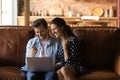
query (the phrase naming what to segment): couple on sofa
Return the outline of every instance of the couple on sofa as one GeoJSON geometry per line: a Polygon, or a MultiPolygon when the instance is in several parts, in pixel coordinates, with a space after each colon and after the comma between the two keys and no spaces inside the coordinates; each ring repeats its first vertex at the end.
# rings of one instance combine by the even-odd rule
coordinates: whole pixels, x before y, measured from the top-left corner
{"type": "Polygon", "coordinates": [[[46,19],[39,19],[35,20],[32,26],[33,26],[34,30],[36,36],[28,41],[26,48],[26,57],[44,57],[42,56],[48,57],[55,56],[56,60],[56,63],[54,67],[55,69],[53,71],[43,72],[31,72],[27,71],[27,69],[26,65],[21,68],[26,74],[26,76],[27,80],[76,80],[76,77],[79,73],[79,75],[85,73],[86,70],[82,64],[80,57],[81,57],[80,53],[79,44],[76,38],[72,32],[72,31],[69,26],[68,26],[64,20],[65,19],[60,18],[56,17],[58,18],[54,18],[51,22],[50,27],[52,34],[57,38],[54,38],[50,35],[49,34],[48,26],[46,21],[44,20],[46,19]],[[40,54],[43,53],[45,54],[40,54]]]}

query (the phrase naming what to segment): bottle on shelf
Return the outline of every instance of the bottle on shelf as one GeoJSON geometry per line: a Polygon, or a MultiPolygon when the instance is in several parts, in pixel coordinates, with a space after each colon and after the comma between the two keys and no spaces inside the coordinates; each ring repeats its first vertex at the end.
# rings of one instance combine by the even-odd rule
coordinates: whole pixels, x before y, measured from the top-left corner
{"type": "Polygon", "coordinates": [[[105,9],[104,16],[104,17],[108,17],[108,9],[105,9]]]}
{"type": "Polygon", "coordinates": [[[112,6],[109,10],[109,17],[113,17],[113,9],[112,6]]]}

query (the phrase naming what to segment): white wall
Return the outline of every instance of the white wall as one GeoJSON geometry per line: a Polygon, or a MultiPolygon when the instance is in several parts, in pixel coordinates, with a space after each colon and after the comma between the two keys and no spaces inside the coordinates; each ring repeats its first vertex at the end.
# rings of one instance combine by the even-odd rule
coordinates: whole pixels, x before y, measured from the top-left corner
{"type": "Polygon", "coordinates": [[[1,18],[2,14],[1,16],[2,6],[2,0],[0,0],[0,26],[1,24],[1,19],[2,17],[1,18]]]}
{"type": "Polygon", "coordinates": [[[1,25],[17,25],[17,0],[2,0],[2,14],[1,25]]]}

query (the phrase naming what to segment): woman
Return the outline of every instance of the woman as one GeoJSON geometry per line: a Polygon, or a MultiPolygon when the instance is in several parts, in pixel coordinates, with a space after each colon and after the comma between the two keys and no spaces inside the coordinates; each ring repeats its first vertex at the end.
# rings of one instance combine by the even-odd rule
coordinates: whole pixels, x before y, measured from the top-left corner
{"type": "Polygon", "coordinates": [[[79,45],[79,44],[75,36],[72,32],[72,31],[68,25],[66,25],[66,22],[61,18],[54,18],[51,22],[50,28],[51,28],[52,33],[56,38],[60,38],[61,40],[61,45],[59,46],[57,55],[56,55],[62,63],[62,67],[61,68],[57,70],[58,78],[60,80],[77,80],[76,77],[79,74],[83,74],[85,71],[83,67],[80,59],[81,56],[79,52],[80,52],[79,45]]]}

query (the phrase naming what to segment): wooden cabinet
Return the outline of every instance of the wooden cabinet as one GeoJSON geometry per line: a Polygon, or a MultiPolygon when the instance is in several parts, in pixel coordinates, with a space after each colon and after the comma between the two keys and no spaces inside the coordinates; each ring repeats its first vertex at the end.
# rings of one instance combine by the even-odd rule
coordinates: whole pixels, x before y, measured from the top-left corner
{"type": "Polygon", "coordinates": [[[117,27],[117,17],[113,17],[105,18],[103,17],[99,19],[101,20],[99,21],[108,22],[108,25],[106,26],[113,27],[117,27]]]}
{"type": "Polygon", "coordinates": [[[120,0],[117,0],[117,25],[120,29],[120,0]]]}

